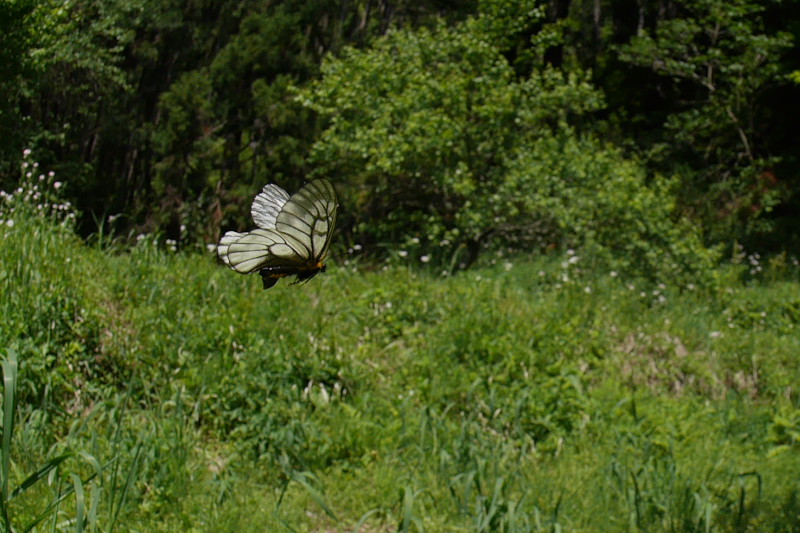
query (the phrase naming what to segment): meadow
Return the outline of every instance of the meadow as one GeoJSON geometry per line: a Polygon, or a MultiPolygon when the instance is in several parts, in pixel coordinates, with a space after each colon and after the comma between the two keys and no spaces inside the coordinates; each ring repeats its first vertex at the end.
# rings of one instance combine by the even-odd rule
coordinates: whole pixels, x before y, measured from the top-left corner
{"type": "Polygon", "coordinates": [[[296,532],[800,531],[800,271],[794,258],[779,255],[767,260],[739,250],[708,276],[714,282],[680,287],[642,281],[596,267],[578,252],[560,249],[546,256],[499,258],[467,271],[447,274],[423,263],[374,266],[342,251],[324,274],[303,285],[280,284],[262,292],[260,279],[233,274],[205,250],[174,251],[154,236],[143,236],[134,247],[122,247],[99,235],[85,243],[65,224],[40,216],[22,214],[0,225],[0,353],[3,357],[2,520],[13,531],[296,532]]]}

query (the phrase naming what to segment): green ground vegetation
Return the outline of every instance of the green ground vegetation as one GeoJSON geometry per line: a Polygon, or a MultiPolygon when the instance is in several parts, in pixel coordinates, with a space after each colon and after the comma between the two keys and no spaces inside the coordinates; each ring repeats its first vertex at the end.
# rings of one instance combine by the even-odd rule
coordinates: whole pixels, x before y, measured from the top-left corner
{"type": "Polygon", "coordinates": [[[341,253],[325,274],[302,286],[281,285],[262,293],[258,277],[239,277],[218,264],[212,253],[173,252],[153,235],[143,236],[133,248],[120,248],[98,236],[89,244],[75,236],[66,209],[47,203],[18,211],[0,226],[0,352],[3,356],[2,518],[9,529],[44,531],[427,531],[797,531],[800,527],[800,364],[800,273],[796,259],[781,255],[767,261],[741,250],[707,274],[711,284],[674,286],[592,267],[590,259],[570,250],[530,258],[497,256],[482,267],[446,275],[438,269],[401,264],[375,269],[341,253]]]}

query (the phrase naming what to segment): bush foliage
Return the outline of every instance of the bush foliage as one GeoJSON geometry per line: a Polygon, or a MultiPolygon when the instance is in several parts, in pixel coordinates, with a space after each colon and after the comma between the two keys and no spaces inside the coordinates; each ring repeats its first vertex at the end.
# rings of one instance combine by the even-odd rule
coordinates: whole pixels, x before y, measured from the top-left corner
{"type": "Polygon", "coordinates": [[[603,106],[601,97],[584,72],[565,73],[544,65],[526,77],[519,79],[499,49],[493,45],[478,18],[455,28],[439,27],[432,31],[392,32],[366,51],[351,49],[322,65],[323,78],[298,94],[298,100],[330,120],[313,149],[318,173],[346,177],[342,188],[355,215],[351,215],[358,243],[379,244],[393,252],[410,247],[446,266],[456,257],[470,265],[483,248],[541,251],[554,247],[588,249],[594,256],[633,273],[654,278],[686,278],[713,265],[713,255],[704,248],[700,232],[676,211],[676,180],[649,179],[643,166],[590,133],[580,133],[575,124],[603,106]]]}

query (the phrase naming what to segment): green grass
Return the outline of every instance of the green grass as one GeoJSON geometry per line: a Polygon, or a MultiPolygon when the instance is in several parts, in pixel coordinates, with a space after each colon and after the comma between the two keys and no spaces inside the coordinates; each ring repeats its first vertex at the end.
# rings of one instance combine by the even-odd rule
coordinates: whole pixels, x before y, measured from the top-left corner
{"type": "Polygon", "coordinates": [[[39,526],[41,531],[362,531],[490,532],[563,531],[800,531],[800,285],[797,265],[782,257],[752,276],[744,265],[728,265],[716,272],[717,286],[691,290],[647,285],[606,272],[581,271],[583,259],[563,267],[563,257],[541,258],[474,270],[446,278],[397,266],[381,272],[337,262],[309,284],[261,291],[258,276],[242,277],[218,265],[211,254],[167,252],[148,237],[131,250],[84,245],[66,229],[34,219],[0,228],[5,253],[0,258],[0,354],[19,359],[14,398],[16,423],[3,448],[9,487],[68,453],[21,496],[4,500],[10,522],[20,529],[63,497],[39,526]]]}

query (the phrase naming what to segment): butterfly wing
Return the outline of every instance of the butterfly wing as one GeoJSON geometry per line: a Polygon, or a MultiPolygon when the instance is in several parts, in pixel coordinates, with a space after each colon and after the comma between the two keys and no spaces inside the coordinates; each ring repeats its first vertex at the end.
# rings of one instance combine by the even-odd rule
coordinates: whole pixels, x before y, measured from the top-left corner
{"type": "Polygon", "coordinates": [[[287,244],[296,252],[299,257],[303,257],[308,265],[316,265],[322,262],[327,253],[335,224],[338,203],[335,190],[331,182],[326,179],[319,179],[311,182],[292,195],[282,208],[276,219],[275,229],[285,240],[287,244]]]}
{"type": "Polygon", "coordinates": [[[251,214],[257,226],[263,229],[275,229],[276,219],[282,208],[290,198],[287,192],[280,187],[274,184],[267,184],[255,198],[251,207],[251,214]]]}
{"type": "Polygon", "coordinates": [[[229,243],[224,253],[223,261],[231,268],[242,274],[250,274],[263,268],[274,267],[301,267],[305,262],[304,258],[298,255],[280,234],[274,230],[262,229],[256,229],[251,232],[242,234],[229,243]]]}
{"type": "Polygon", "coordinates": [[[228,256],[229,249],[230,245],[245,234],[233,231],[230,231],[225,233],[221,239],[219,244],[217,247],[217,253],[221,260],[228,266],[232,268],[228,256]]]}
{"type": "Polygon", "coordinates": [[[296,274],[299,280],[306,280],[324,269],[323,261],[327,253],[335,223],[338,203],[333,185],[325,178],[308,183],[291,197],[282,189],[274,184],[266,185],[254,200],[251,210],[254,220],[259,228],[248,233],[228,232],[223,236],[217,248],[218,255],[227,266],[240,273],[247,274],[260,271],[265,280],[265,288],[272,286],[277,278],[296,274]]]}

